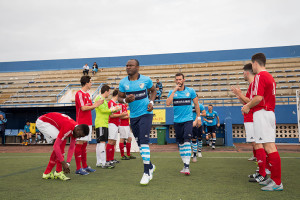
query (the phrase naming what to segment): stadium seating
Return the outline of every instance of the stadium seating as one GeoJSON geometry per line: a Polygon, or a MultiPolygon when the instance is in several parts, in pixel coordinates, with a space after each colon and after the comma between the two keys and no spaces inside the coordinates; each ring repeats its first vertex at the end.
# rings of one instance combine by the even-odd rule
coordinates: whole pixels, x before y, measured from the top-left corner
{"type": "MultiPolygon", "coordinates": [[[[140,67],[140,73],[150,77],[155,84],[157,77],[163,84],[164,88],[162,96],[165,97],[174,86],[174,81],[175,73],[182,72],[186,77],[186,85],[195,89],[200,98],[220,98],[235,97],[230,91],[230,85],[237,85],[245,91],[248,84],[244,79],[242,69],[243,65],[251,61],[234,61],[230,62],[202,63],[155,66],[146,66],[140,67]]],[[[55,71],[44,71],[28,72],[6,73],[1,73],[0,84],[0,104],[33,103],[55,103],[57,95],[69,84],[78,84],[82,74],[82,70],[59,70],[55,71]]],[[[267,61],[267,69],[273,76],[277,84],[277,96],[291,95],[295,95],[296,91],[299,87],[300,77],[300,58],[289,58],[287,59],[273,59],[267,61]]],[[[117,67],[115,68],[104,68],[102,72],[98,72],[93,78],[93,83],[106,83],[113,87],[117,88],[121,79],[127,76],[126,72],[123,67],[117,67]]]]}

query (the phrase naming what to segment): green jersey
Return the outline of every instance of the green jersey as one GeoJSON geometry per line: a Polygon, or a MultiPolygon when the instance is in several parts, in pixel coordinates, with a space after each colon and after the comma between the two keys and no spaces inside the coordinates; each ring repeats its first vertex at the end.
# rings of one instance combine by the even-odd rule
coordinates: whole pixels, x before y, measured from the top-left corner
{"type": "Polygon", "coordinates": [[[112,113],[110,109],[108,108],[108,104],[106,100],[100,95],[98,95],[95,100],[96,101],[100,99],[104,99],[104,103],[95,109],[96,115],[95,124],[95,128],[103,127],[107,127],[108,129],[108,123],[109,117],[112,113]]]}

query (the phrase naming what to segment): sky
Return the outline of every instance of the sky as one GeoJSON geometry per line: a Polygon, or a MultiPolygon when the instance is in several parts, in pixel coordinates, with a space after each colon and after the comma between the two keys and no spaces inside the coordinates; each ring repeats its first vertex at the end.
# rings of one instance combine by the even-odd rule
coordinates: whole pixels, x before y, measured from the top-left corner
{"type": "Polygon", "coordinates": [[[76,58],[106,57],[171,53],[222,50],[295,45],[300,45],[300,0],[294,0],[195,0],[0,0],[0,62],[12,61],[45,60],[76,58]]]}

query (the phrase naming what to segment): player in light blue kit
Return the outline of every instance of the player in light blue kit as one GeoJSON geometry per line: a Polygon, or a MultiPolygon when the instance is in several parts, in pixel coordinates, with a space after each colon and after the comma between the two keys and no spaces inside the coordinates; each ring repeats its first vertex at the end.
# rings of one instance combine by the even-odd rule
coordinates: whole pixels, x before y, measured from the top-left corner
{"type": "Polygon", "coordinates": [[[139,74],[139,61],[135,59],[130,59],[126,65],[126,69],[128,76],[124,78],[120,81],[119,85],[118,102],[129,103],[130,111],[130,126],[140,148],[140,153],[143,160],[144,166],[144,173],[142,178],[140,182],[141,185],[147,185],[153,177],[153,173],[155,170],[155,165],[151,164],[150,158],[149,137],[152,124],[153,114],[153,102],[156,96],[156,91],[152,81],[149,77],[139,74]],[[150,96],[148,99],[148,89],[150,92],[150,96]]]}
{"type": "Polygon", "coordinates": [[[176,140],[179,144],[179,149],[180,155],[184,164],[183,169],[179,172],[186,175],[190,175],[190,171],[189,167],[191,155],[191,141],[193,125],[192,102],[194,103],[197,117],[194,122],[196,126],[201,126],[200,108],[199,107],[198,98],[193,88],[189,88],[184,86],[184,81],[185,81],[183,73],[178,73],[175,75],[175,79],[176,87],[168,93],[168,97],[166,101],[166,105],[169,106],[173,103],[174,115],[174,125],[176,136],[176,140]]]}
{"type": "Polygon", "coordinates": [[[216,127],[220,127],[220,122],[218,114],[216,111],[213,111],[213,106],[210,104],[208,107],[208,112],[206,112],[206,117],[204,119],[207,123],[207,129],[206,142],[208,145],[208,141],[209,137],[212,137],[212,141],[210,147],[211,145],[212,149],[215,149],[216,137],[216,127]]]}
{"type": "MultiPolygon", "coordinates": [[[[197,116],[195,106],[193,106],[193,120],[194,120],[193,124],[192,147],[193,151],[192,160],[193,162],[197,162],[197,151],[198,153],[198,157],[202,157],[202,152],[201,154],[202,148],[202,140],[203,126],[203,122],[202,124],[199,128],[196,123],[195,120],[197,116]],[[197,142],[197,138],[198,140],[198,145],[197,142]]],[[[206,114],[205,107],[202,105],[204,104],[199,103],[200,111],[200,116],[206,116],[206,114]]],[[[198,98],[198,95],[197,96],[198,98]]]]}

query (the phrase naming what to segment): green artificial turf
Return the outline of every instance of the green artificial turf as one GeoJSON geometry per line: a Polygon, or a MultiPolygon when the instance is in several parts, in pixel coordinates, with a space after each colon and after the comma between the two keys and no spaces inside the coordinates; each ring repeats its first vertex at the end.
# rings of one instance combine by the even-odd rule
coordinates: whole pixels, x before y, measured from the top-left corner
{"type": "MultiPolygon", "coordinates": [[[[198,162],[190,164],[191,176],[186,176],[179,173],[183,166],[178,152],[165,153],[151,153],[151,161],[155,164],[157,168],[153,179],[148,186],[141,186],[139,183],[143,173],[143,167],[142,160],[137,153],[137,160],[122,161],[117,165],[115,169],[107,169],[97,168],[96,172],[86,176],[75,175],[75,160],[71,161],[71,174],[67,175],[72,179],[66,182],[58,180],[42,180],[41,178],[44,171],[49,160],[50,153],[6,153],[0,154],[0,197],[2,200],[7,199],[20,199],[24,200],[29,199],[76,199],[80,200],[91,199],[137,199],[141,200],[162,199],[180,199],[184,200],[193,199],[215,200],[220,199],[264,199],[262,200],[271,199],[300,199],[300,176],[299,172],[300,166],[300,153],[280,153],[282,162],[282,181],[284,185],[284,191],[270,192],[264,192],[260,190],[261,186],[255,183],[249,183],[247,178],[248,174],[254,173],[256,168],[256,164],[246,160],[252,155],[249,153],[203,152],[203,158],[198,158],[198,162]]],[[[88,164],[95,169],[95,153],[88,153],[88,164]]],[[[116,158],[120,160],[119,153],[116,153],[116,158]]]]}

